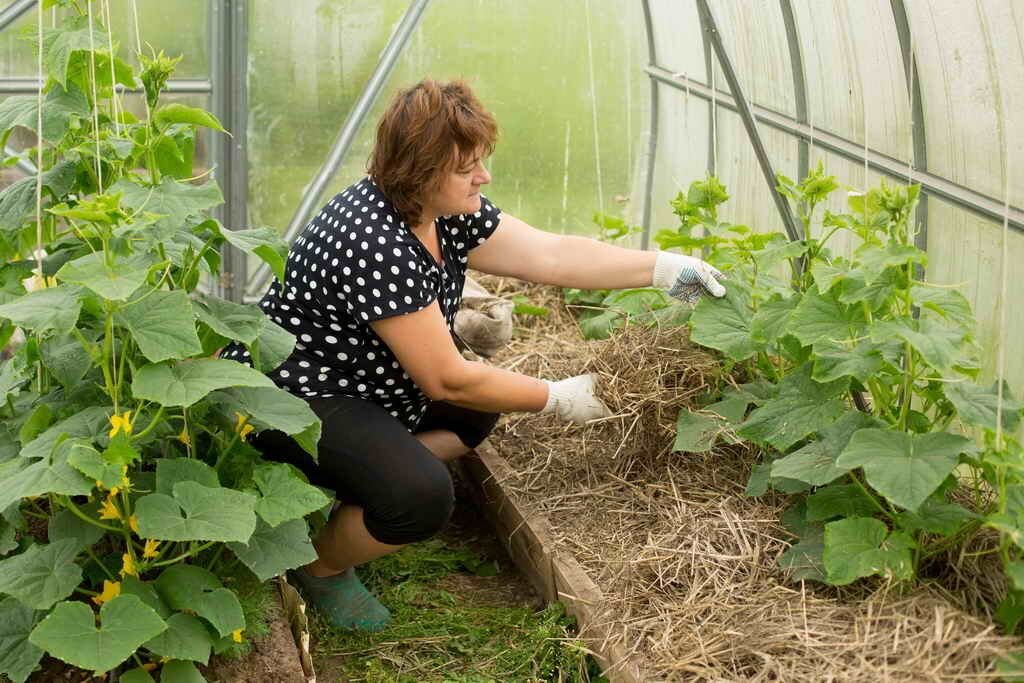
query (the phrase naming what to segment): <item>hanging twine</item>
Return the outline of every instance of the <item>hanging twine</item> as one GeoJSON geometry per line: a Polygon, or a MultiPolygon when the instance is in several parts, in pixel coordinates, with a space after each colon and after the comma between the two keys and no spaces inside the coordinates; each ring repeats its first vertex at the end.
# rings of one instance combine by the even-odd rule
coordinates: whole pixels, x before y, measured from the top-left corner
{"type": "Polygon", "coordinates": [[[93,133],[96,150],[96,167],[98,191],[103,193],[103,184],[99,132],[98,107],[98,98],[96,84],[95,48],[94,39],[94,26],[91,1],[86,3],[90,49],[90,75],[92,98],[92,111],[94,128],[93,133]]]}

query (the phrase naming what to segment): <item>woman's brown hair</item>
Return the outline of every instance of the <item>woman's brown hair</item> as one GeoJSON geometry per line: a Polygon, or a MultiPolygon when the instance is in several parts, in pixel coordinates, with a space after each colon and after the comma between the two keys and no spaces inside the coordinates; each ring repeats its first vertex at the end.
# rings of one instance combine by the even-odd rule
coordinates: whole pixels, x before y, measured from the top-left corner
{"type": "Polygon", "coordinates": [[[481,148],[487,156],[493,151],[497,136],[497,127],[493,115],[485,110],[467,83],[461,80],[441,83],[431,79],[424,79],[415,85],[396,94],[378,124],[374,147],[369,162],[369,173],[409,226],[414,227],[420,220],[425,197],[439,187],[445,173],[472,159],[481,148]]]}

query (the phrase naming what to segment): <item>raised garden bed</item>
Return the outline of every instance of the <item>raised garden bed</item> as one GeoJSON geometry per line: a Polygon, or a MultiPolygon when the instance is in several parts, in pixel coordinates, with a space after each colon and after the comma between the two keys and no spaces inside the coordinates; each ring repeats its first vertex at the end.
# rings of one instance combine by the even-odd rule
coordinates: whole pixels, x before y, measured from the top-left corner
{"type": "Polygon", "coordinates": [[[628,330],[605,341],[583,341],[556,291],[491,280],[485,284],[502,296],[526,295],[529,302],[549,307],[548,317],[523,320],[515,341],[492,362],[535,376],[552,379],[592,371],[620,390],[615,418],[583,428],[564,425],[547,416],[508,415],[488,442],[463,464],[496,531],[541,594],[564,602],[612,680],[995,680],[997,660],[1022,648],[1019,638],[1001,635],[992,620],[994,600],[1002,589],[998,560],[990,554],[971,555],[991,542],[982,535],[973,546],[921,568],[920,579],[912,584],[870,578],[843,588],[796,580],[777,563],[793,540],[780,520],[789,498],[784,494],[745,496],[746,484],[758,455],[744,444],[728,444],[703,453],[677,453],[672,450],[675,413],[703,390],[702,374],[712,372],[688,341],[685,331],[628,330]],[[624,396],[621,380],[649,367],[662,399],[636,411],[650,387],[638,385],[634,396],[624,396]],[[678,369],[668,373],[659,352],[680,361],[678,369]]]}

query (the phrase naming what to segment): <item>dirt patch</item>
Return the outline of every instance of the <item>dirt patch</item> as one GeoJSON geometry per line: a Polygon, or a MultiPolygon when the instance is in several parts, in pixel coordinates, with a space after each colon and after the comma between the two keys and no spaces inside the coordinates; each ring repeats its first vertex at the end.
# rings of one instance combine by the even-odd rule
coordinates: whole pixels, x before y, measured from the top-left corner
{"type": "Polygon", "coordinates": [[[599,619],[611,626],[612,639],[636,656],[650,680],[853,681],[992,680],[993,662],[1005,653],[1021,649],[1021,639],[1000,636],[987,612],[999,587],[985,577],[987,568],[961,559],[951,571],[911,588],[868,580],[843,589],[790,581],[776,563],[791,539],[779,521],[788,499],[778,494],[749,499],[742,492],[758,453],[740,444],[701,454],[673,453],[674,423],[680,407],[694,407],[712,379],[729,381],[703,351],[690,345],[684,330],[631,327],[605,341],[584,341],[558,290],[484,277],[480,282],[501,295],[525,294],[531,303],[549,307],[548,317],[519,318],[516,339],[492,361],[500,366],[545,379],[558,379],[585,372],[599,373],[600,393],[615,415],[585,428],[567,425],[547,415],[517,414],[504,417],[490,442],[515,471],[502,488],[519,503],[549,520],[558,548],[573,554],[606,595],[599,619]]]}
{"type": "Polygon", "coordinates": [[[295,643],[286,618],[278,600],[272,603],[271,613],[267,615],[269,631],[266,635],[253,640],[251,650],[246,656],[235,660],[217,657],[212,658],[209,667],[200,667],[201,671],[210,683],[306,683],[306,678],[301,667],[295,643]]]}

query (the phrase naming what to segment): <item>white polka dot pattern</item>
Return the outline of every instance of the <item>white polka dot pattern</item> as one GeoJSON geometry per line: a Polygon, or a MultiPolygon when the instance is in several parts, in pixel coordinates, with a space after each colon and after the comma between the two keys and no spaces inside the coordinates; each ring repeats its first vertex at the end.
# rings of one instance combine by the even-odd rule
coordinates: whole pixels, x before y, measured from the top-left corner
{"type": "MultiPolygon", "coordinates": [[[[437,300],[451,330],[461,299],[469,251],[485,241],[497,228],[502,212],[481,194],[481,209],[477,213],[439,217],[437,231],[443,262],[438,264],[370,178],[365,178],[329,200],[291,245],[285,269],[284,284],[275,279],[259,305],[269,318],[296,337],[296,345],[288,360],[267,375],[283,388],[304,398],[350,396],[371,400],[388,409],[412,431],[422,417],[429,400],[402,369],[394,355],[368,325],[372,321],[417,311],[437,300]]],[[[252,365],[249,353],[244,345],[232,342],[220,355],[252,365]]]]}

